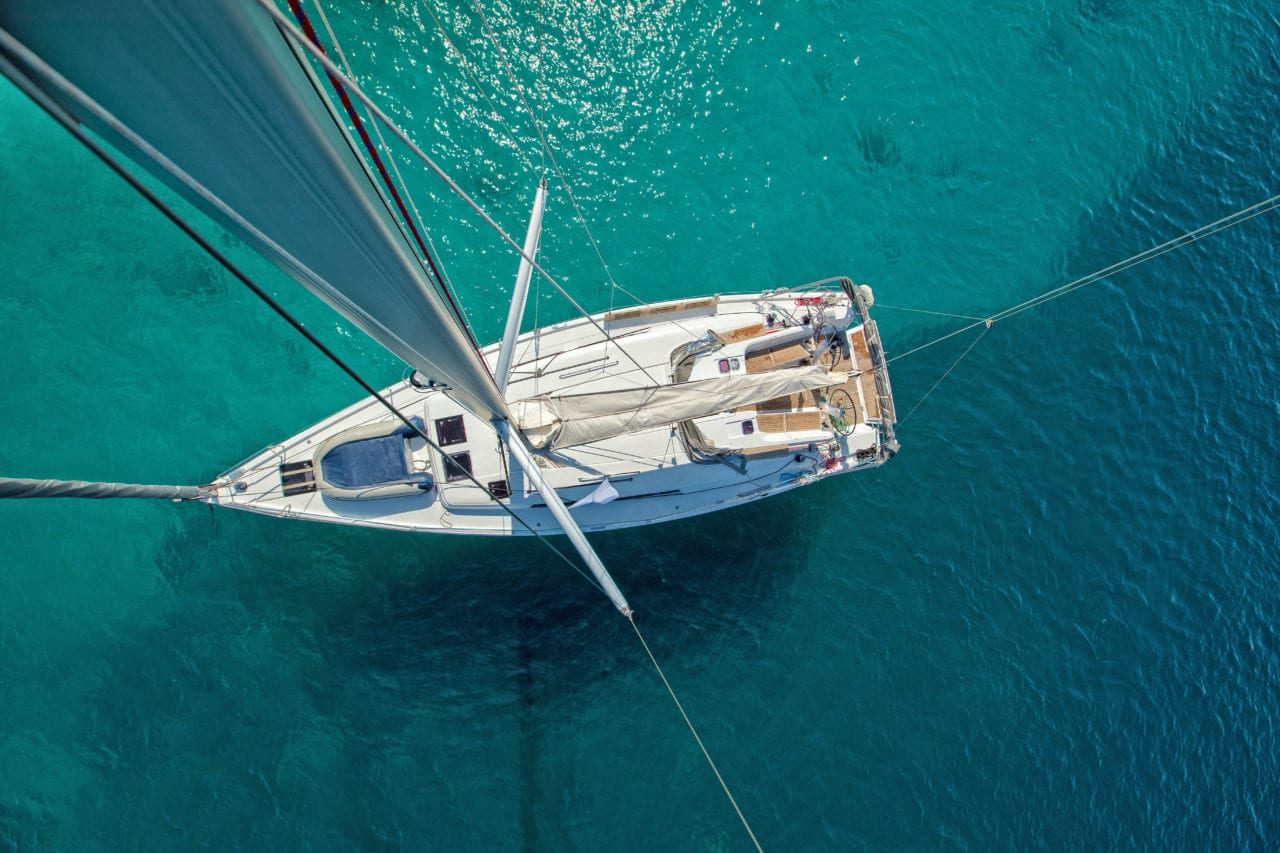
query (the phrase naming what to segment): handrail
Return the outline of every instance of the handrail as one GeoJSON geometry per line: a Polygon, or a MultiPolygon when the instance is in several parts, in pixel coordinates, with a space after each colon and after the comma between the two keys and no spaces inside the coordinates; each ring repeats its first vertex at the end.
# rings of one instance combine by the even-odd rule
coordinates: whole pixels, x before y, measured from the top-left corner
{"type": "Polygon", "coordinates": [[[882,436],[882,458],[887,459],[901,448],[895,436],[896,412],[882,344],[876,323],[870,316],[868,304],[861,290],[848,277],[838,277],[839,285],[855,304],[861,318],[873,368],[873,374],[881,416],[879,425],[882,436]]]}

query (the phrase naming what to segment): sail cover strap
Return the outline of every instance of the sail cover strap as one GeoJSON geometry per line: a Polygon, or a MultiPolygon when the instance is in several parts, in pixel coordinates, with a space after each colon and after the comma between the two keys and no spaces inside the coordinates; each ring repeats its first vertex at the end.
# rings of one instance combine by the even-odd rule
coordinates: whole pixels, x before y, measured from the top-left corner
{"type": "Polygon", "coordinates": [[[848,377],[842,373],[830,373],[823,367],[816,365],[742,376],[725,377],[675,384],[575,395],[534,397],[512,404],[512,413],[521,430],[536,448],[575,446],[664,425],[715,414],[769,399],[843,383],[848,377]]]}

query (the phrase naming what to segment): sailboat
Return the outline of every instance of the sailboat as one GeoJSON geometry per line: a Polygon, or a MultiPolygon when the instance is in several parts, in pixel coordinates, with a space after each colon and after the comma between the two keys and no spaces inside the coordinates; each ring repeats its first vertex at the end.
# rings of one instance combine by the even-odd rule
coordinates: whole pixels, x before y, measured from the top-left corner
{"type": "Polygon", "coordinates": [[[524,242],[518,245],[420,149],[413,149],[511,245],[519,262],[503,338],[478,346],[419,221],[387,167],[392,162],[378,123],[412,144],[334,62],[299,0],[288,0],[288,14],[266,0],[170,0],[122,5],[104,0],[48,0],[39,4],[0,3],[0,70],[72,131],[92,130],[277,265],[408,366],[404,379],[231,466],[200,493],[210,505],[288,518],[407,531],[485,535],[568,534],[589,564],[598,563],[581,533],[645,525],[726,509],[884,463],[898,451],[893,396],[869,287],[844,276],[754,293],[696,293],[687,298],[610,310],[522,332],[527,294],[535,273],[559,287],[536,260],[548,187],[545,178],[536,186],[524,242]]]}

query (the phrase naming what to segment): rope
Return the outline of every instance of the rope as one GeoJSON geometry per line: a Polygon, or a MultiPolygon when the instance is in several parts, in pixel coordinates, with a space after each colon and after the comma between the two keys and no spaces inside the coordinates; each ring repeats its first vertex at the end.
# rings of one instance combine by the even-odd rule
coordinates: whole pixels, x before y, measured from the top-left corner
{"type": "Polygon", "coordinates": [[[631,626],[678,710],[739,819],[758,853],[763,853],[763,849],[748,821],[691,720],[642,634],[633,617],[628,617],[631,626]]]}
{"type": "Polygon", "coordinates": [[[1268,199],[1237,211],[1199,228],[1193,230],[1097,272],[1025,301],[1001,312],[995,319],[1010,317],[1120,272],[1233,227],[1272,210],[1280,206],[1280,193],[1268,199]]]}
{"type": "Polygon", "coordinates": [[[955,368],[990,330],[993,325],[989,324],[970,344],[925,394],[898,423],[899,426],[903,425],[955,368]]]}
{"type": "Polygon", "coordinates": [[[512,84],[521,103],[528,114],[539,139],[543,157],[550,159],[553,167],[574,208],[576,216],[583,226],[606,276],[612,286],[617,287],[607,263],[580,207],[547,139],[544,124],[538,117],[525,96],[522,85],[516,77],[507,59],[505,51],[497,40],[489,21],[478,1],[472,0],[472,6],[480,17],[484,31],[497,52],[500,64],[512,84]]]}
{"type": "MultiPolygon", "coordinates": [[[[554,170],[574,209],[577,220],[583,227],[610,285],[610,312],[614,311],[614,298],[617,286],[606,261],[562,169],[559,164],[547,139],[545,125],[535,112],[525,96],[523,87],[516,76],[478,0],[472,0],[472,6],[480,18],[485,34],[497,52],[499,61],[526,112],[539,139],[544,173],[546,160],[550,159],[554,170]]],[[[541,58],[541,28],[539,33],[539,73],[543,71],[541,58]]],[[[539,16],[541,16],[541,0],[539,0],[539,16]]]]}
{"type": "MultiPolygon", "coordinates": [[[[543,112],[542,123],[545,127],[545,115],[547,107],[544,53],[543,49],[545,32],[544,7],[544,0],[538,0],[537,11],[537,27],[536,50],[538,77],[538,100],[543,112]]],[[[545,146],[542,153],[542,160],[541,164],[543,181],[546,177],[546,150],[545,146]]]]}
{"type": "MultiPolygon", "coordinates": [[[[290,20],[267,0],[258,0],[259,6],[274,19],[282,33],[309,53],[328,73],[338,77],[346,88],[380,121],[399,139],[460,199],[477,215],[509,246],[521,257],[528,261],[533,269],[549,283],[585,319],[607,340],[613,340],[607,331],[536,260],[525,253],[521,245],[437,163],[398,126],[356,83],[345,77],[329,57],[307,39],[290,20]]],[[[624,348],[618,348],[643,373],[656,384],[656,380],[624,348]]]]}
{"type": "Polygon", "coordinates": [[[980,322],[986,320],[984,318],[967,315],[914,308],[910,308],[899,306],[889,305],[877,302],[875,307],[882,308],[947,317],[960,319],[973,320],[980,322]]]}
{"type": "Polygon", "coordinates": [[[988,317],[941,336],[887,360],[887,364],[906,357],[978,326],[1009,318],[1058,298],[1079,289],[1108,278],[1175,250],[1234,227],[1256,217],[1280,207],[1280,193],[1265,200],[1241,209],[1165,242],[1147,249],[1121,261],[997,312],[988,317]]]}

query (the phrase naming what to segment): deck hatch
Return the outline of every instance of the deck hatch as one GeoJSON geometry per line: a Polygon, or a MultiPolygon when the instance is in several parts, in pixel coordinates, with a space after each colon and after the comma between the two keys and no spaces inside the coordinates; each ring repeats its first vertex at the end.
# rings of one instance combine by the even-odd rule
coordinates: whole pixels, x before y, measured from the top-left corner
{"type": "Polygon", "coordinates": [[[472,474],[472,464],[470,451],[444,455],[446,482],[454,482],[459,480],[468,479],[468,475],[472,474]]]}
{"type": "Polygon", "coordinates": [[[467,439],[463,415],[456,415],[435,420],[438,445],[443,446],[450,446],[465,443],[467,439]]]}
{"type": "Polygon", "coordinates": [[[283,495],[287,497],[310,493],[316,491],[316,484],[312,461],[299,461],[280,465],[279,470],[283,495]]]}

